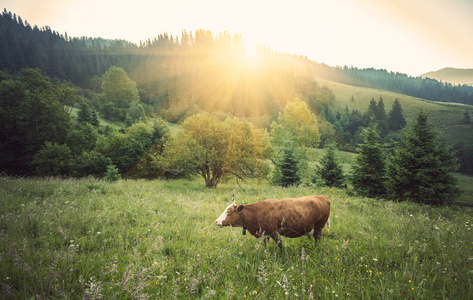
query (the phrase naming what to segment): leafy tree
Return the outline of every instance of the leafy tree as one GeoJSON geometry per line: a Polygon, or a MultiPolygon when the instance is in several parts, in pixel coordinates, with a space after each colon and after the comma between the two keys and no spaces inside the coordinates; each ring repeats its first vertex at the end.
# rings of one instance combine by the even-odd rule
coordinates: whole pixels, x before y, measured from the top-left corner
{"type": "Polygon", "coordinates": [[[154,120],[153,127],[154,132],[153,137],[153,144],[150,148],[124,175],[124,177],[131,178],[140,178],[153,179],[169,175],[169,173],[166,173],[164,162],[162,158],[165,148],[165,144],[170,140],[171,136],[167,122],[159,118],[154,120]]]}
{"type": "Polygon", "coordinates": [[[104,177],[107,171],[107,167],[111,164],[110,158],[106,157],[101,153],[95,150],[91,150],[87,151],[83,151],[80,155],[76,155],[72,160],[71,165],[72,173],[70,174],[74,177],[79,177],[94,176],[98,178],[104,177]]]}
{"type": "Polygon", "coordinates": [[[396,98],[394,102],[391,110],[389,114],[388,122],[388,126],[390,130],[399,130],[405,127],[407,123],[404,117],[401,105],[398,99],[396,98]]]}
{"type": "Polygon", "coordinates": [[[440,134],[433,124],[428,121],[428,114],[421,109],[417,115],[416,122],[412,124],[412,128],[405,133],[405,141],[401,143],[396,143],[394,147],[394,152],[388,162],[387,175],[388,173],[388,191],[392,197],[398,200],[405,200],[424,203],[430,203],[443,204],[454,199],[459,194],[459,190],[457,186],[457,180],[453,173],[457,170],[458,166],[457,161],[453,153],[449,148],[443,147],[440,138],[440,134]]]}
{"type": "Polygon", "coordinates": [[[111,135],[105,143],[99,147],[99,151],[112,160],[112,164],[116,166],[121,174],[123,174],[139,160],[150,148],[153,144],[155,140],[153,128],[143,123],[137,123],[128,128],[122,135],[118,133],[111,135]]]}
{"type": "Polygon", "coordinates": [[[320,141],[319,131],[317,125],[317,120],[314,114],[308,109],[307,104],[299,99],[294,100],[296,101],[286,103],[283,114],[279,114],[277,122],[273,122],[271,126],[271,136],[274,143],[279,146],[283,146],[288,142],[294,143],[294,147],[317,147],[320,141]]]}
{"type": "Polygon", "coordinates": [[[134,103],[139,102],[139,94],[135,82],[131,80],[123,69],[119,67],[111,66],[102,77],[102,88],[103,94],[102,94],[104,106],[101,107],[104,112],[109,107],[110,111],[105,115],[109,117],[114,117],[123,120],[126,114],[126,110],[134,103]],[[110,116],[107,114],[113,114],[110,116]]]}
{"type": "Polygon", "coordinates": [[[309,109],[306,103],[297,98],[295,101],[286,103],[283,113],[279,114],[277,122],[274,121],[271,126],[271,137],[274,145],[282,149],[277,154],[273,161],[276,166],[276,170],[273,182],[278,185],[286,186],[292,184],[299,184],[301,177],[301,173],[305,172],[307,168],[306,157],[306,148],[311,147],[317,147],[320,142],[320,136],[316,117],[309,109]],[[299,174],[292,174],[295,172],[299,174]]]}
{"type": "Polygon", "coordinates": [[[62,144],[62,145],[55,143],[47,142],[34,156],[32,163],[35,167],[35,174],[41,176],[67,176],[71,175],[72,157],[72,153],[70,149],[67,145],[62,144]]]}
{"type": "Polygon", "coordinates": [[[378,144],[379,134],[377,130],[377,125],[373,122],[371,122],[369,127],[363,131],[364,143],[360,145],[359,154],[356,159],[356,163],[352,167],[352,171],[350,179],[356,192],[360,194],[371,198],[384,196],[386,194],[385,183],[385,173],[386,171],[383,151],[380,145],[378,144]]]}
{"type": "Polygon", "coordinates": [[[85,122],[86,123],[80,123],[75,126],[68,132],[66,137],[65,142],[69,147],[74,155],[80,155],[84,151],[89,151],[94,149],[98,138],[98,134],[96,129],[89,123],[85,122]]]}
{"type": "Polygon", "coordinates": [[[254,128],[251,123],[236,118],[228,118],[224,121],[220,121],[217,117],[204,114],[197,114],[186,119],[182,124],[182,130],[166,144],[164,158],[170,171],[174,173],[179,173],[187,171],[195,172],[203,177],[207,187],[216,187],[221,179],[226,175],[232,175],[241,180],[248,177],[260,177],[264,175],[264,160],[269,150],[269,138],[266,131],[254,128]]]}
{"type": "Polygon", "coordinates": [[[71,125],[71,119],[64,109],[65,94],[69,95],[70,90],[64,91],[65,86],[53,84],[48,78],[41,75],[40,69],[23,69],[16,79],[4,80],[0,82],[0,169],[12,174],[27,175],[34,173],[34,167],[31,163],[35,154],[44,146],[46,142],[62,144],[71,125]]]}
{"type": "Polygon", "coordinates": [[[326,146],[326,151],[325,155],[321,160],[320,165],[317,171],[318,174],[321,178],[324,185],[331,187],[340,187],[344,184],[345,178],[343,171],[341,166],[337,160],[336,153],[337,149],[335,143],[331,143],[326,146]]]}

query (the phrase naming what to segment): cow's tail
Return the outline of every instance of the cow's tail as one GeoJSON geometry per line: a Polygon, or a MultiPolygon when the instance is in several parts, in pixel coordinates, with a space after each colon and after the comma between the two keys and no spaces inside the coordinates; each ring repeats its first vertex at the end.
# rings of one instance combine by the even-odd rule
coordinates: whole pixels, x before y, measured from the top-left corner
{"type": "Polygon", "coordinates": [[[328,219],[327,220],[327,224],[326,222],[327,228],[327,229],[330,233],[330,215],[328,219]]]}

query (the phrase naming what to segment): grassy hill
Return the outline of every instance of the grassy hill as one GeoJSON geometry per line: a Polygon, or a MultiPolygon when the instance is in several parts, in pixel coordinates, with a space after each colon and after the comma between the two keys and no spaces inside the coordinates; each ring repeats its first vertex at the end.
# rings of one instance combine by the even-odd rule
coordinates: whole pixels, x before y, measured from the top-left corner
{"type": "Polygon", "coordinates": [[[414,121],[417,112],[422,108],[430,114],[430,120],[437,123],[444,131],[444,139],[450,144],[464,143],[470,151],[473,151],[473,126],[461,123],[466,109],[473,115],[473,106],[469,105],[454,103],[435,102],[387,91],[369,88],[351,86],[330,81],[319,78],[316,78],[318,82],[332,90],[335,95],[335,106],[343,110],[347,105],[350,110],[356,109],[362,112],[367,111],[371,98],[377,100],[382,97],[385,104],[386,112],[389,113],[395,99],[399,99],[403,109],[404,115],[408,121],[414,121]]]}
{"type": "Polygon", "coordinates": [[[118,181],[114,183],[92,179],[15,179],[0,176],[0,298],[10,298],[173,299],[274,299],[278,298],[301,299],[353,298],[418,299],[473,299],[473,287],[471,266],[473,237],[472,208],[440,207],[379,201],[349,196],[342,190],[323,188],[282,188],[256,183],[246,183],[240,188],[234,183],[221,184],[218,189],[205,189],[202,181],[118,181]],[[229,203],[234,193],[238,203],[250,203],[267,198],[323,194],[331,200],[331,229],[323,229],[321,241],[316,245],[306,238],[284,239],[285,249],[281,252],[272,240],[266,248],[263,242],[249,235],[243,236],[240,228],[216,228],[214,221],[229,203]]]}
{"type": "Polygon", "coordinates": [[[436,79],[440,81],[463,85],[464,84],[473,85],[473,69],[469,69],[447,68],[443,68],[443,69],[436,71],[429,72],[422,75],[422,77],[426,77],[436,79]]]}

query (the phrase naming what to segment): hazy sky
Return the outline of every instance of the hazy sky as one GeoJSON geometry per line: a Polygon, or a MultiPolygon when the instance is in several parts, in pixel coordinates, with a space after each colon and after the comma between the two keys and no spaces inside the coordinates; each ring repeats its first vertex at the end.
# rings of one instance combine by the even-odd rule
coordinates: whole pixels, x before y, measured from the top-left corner
{"type": "Polygon", "coordinates": [[[71,37],[85,36],[127,40],[136,43],[165,33],[180,37],[182,30],[193,31],[199,29],[213,30],[214,35],[224,31],[241,34],[247,45],[262,43],[277,52],[305,55],[312,60],[332,65],[380,68],[415,76],[445,67],[473,68],[473,0],[298,0],[290,1],[268,0],[172,0],[162,1],[136,0],[132,1],[118,0],[0,0],[0,6],[28,21],[31,25],[48,26],[60,33],[66,32],[71,37]]]}

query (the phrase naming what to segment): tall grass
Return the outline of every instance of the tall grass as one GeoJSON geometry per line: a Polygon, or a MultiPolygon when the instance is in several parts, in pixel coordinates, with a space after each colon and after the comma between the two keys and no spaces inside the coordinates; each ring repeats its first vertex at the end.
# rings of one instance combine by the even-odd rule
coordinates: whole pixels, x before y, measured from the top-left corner
{"type": "Polygon", "coordinates": [[[256,183],[245,184],[241,187],[232,183],[221,184],[217,189],[206,189],[201,181],[119,181],[112,183],[94,179],[69,180],[53,179],[38,180],[0,177],[0,285],[3,298],[138,298],[162,299],[185,298],[249,299],[296,298],[304,299],[323,298],[408,298],[412,299],[473,298],[473,234],[473,211],[469,208],[424,206],[410,203],[394,203],[347,196],[344,191],[324,188],[316,189],[301,187],[284,189],[256,183]],[[217,228],[213,222],[229,203],[234,193],[238,203],[249,203],[266,198],[291,197],[313,194],[325,194],[332,202],[331,231],[324,229],[321,241],[316,245],[307,238],[285,239],[283,252],[271,241],[266,248],[263,242],[249,235],[243,236],[240,228],[217,228]]]}

